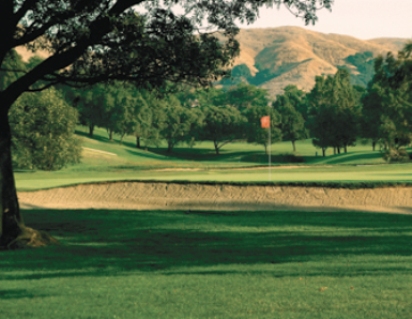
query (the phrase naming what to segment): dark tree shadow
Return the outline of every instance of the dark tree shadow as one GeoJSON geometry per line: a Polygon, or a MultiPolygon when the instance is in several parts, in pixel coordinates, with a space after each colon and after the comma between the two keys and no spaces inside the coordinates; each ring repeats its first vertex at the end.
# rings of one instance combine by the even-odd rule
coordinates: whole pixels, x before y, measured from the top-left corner
{"type": "Polygon", "coordinates": [[[0,289],[0,300],[15,299],[20,299],[45,297],[48,296],[37,291],[31,291],[24,289],[0,289]]]}
{"type": "MultiPolygon", "coordinates": [[[[91,275],[97,276],[110,274],[112,276],[125,271],[159,271],[175,273],[176,268],[197,266],[273,264],[314,261],[336,256],[358,256],[363,255],[386,256],[412,256],[412,215],[380,214],[356,212],[233,212],[214,213],[205,211],[191,212],[155,211],[86,210],[34,210],[23,212],[28,226],[47,231],[60,240],[61,245],[38,249],[10,251],[1,251],[0,268],[9,271],[0,275],[0,279],[38,279],[48,277],[91,275]],[[34,270],[43,269],[41,274],[12,274],[16,270],[34,270]]],[[[384,267],[376,265],[381,272],[406,271],[398,267],[384,267]]],[[[352,269],[354,275],[375,270],[360,266],[352,269]]],[[[340,276],[339,269],[332,269],[330,276],[340,276]]]]}

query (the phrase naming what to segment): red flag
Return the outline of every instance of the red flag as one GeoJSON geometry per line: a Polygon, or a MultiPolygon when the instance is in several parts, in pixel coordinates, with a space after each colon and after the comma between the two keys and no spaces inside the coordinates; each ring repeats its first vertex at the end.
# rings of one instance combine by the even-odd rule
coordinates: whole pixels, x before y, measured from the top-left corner
{"type": "Polygon", "coordinates": [[[261,122],[261,128],[270,128],[270,116],[264,116],[263,117],[262,116],[260,120],[261,122]]]}

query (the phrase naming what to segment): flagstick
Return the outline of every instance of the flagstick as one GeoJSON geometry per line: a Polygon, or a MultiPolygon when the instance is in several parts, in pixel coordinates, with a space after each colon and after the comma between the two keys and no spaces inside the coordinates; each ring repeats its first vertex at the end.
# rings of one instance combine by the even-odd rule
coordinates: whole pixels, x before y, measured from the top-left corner
{"type": "Polygon", "coordinates": [[[269,135],[268,137],[269,143],[268,147],[269,151],[268,158],[269,174],[269,181],[271,181],[271,126],[269,121],[269,129],[268,131],[269,135]]]}

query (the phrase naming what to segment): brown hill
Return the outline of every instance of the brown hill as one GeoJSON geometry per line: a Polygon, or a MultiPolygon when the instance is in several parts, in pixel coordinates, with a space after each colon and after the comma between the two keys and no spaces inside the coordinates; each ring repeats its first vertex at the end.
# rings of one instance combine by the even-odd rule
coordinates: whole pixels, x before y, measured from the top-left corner
{"type": "MultiPolygon", "coordinates": [[[[244,65],[249,69],[250,75],[255,80],[248,82],[267,89],[272,97],[283,92],[285,85],[293,84],[306,91],[310,90],[314,84],[314,79],[316,75],[336,73],[337,66],[347,66],[354,74],[358,73],[357,67],[347,62],[346,58],[357,53],[370,52],[375,56],[391,51],[395,53],[401,49],[411,39],[395,38],[382,38],[367,40],[361,40],[347,35],[331,34],[326,34],[307,30],[303,28],[286,26],[285,27],[258,29],[242,29],[236,38],[240,44],[241,53],[234,61],[234,66],[244,65]]],[[[18,47],[17,51],[22,57],[25,62],[35,54],[23,47],[18,47]]],[[[36,53],[40,58],[45,58],[49,55],[45,51],[36,53]]]]}
{"type": "Polygon", "coordinates": [[[314,84],[314,76],[324,74],[332,74],[336,72],[338,66],[347,66],[356,74],[357,70],[355,66],[347,62],[346,58],[357,53],[370,52],[375,56],[392,51],[396,54],[409,39],[389,38],[383,38],[364,41],[350,36],[334,34],[327,34],[311,31],[297,27],[280,27],[278,28],[254,29],[242,29],[237,37],[241,50],[240,56],[235,59],[234,66],[243,65],[247,66],[252,76],[258,76],[259,71],[270,75],[254,82],[257,85],[266,88],[272,96],[278,95],[287,84],[294,84],[306,91],[310,90],[314,84]]]}

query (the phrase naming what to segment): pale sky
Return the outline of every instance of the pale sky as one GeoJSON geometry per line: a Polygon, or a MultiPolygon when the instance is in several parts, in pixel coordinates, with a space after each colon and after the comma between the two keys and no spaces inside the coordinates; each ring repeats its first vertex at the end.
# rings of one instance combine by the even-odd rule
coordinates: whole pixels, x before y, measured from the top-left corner
{"type": "Polygon", "coordinates": [[[408,38],[412,40],[412,0],[336,0],[332,8],[332,13],[325,9],[318,13],[319,20],[315,26],[305,26],[304,21],[300,18],[295,18],[286,8],[282,7],[278,10],[276,8],[270,9],[262,8],[259,19],[252,25],[238,25],[242,28],[263,28],[285,26],[298,26],[324,33],[333,33],[350,35],[362,39],[369,39],[383,37],[389,37],[408,38]]]}

